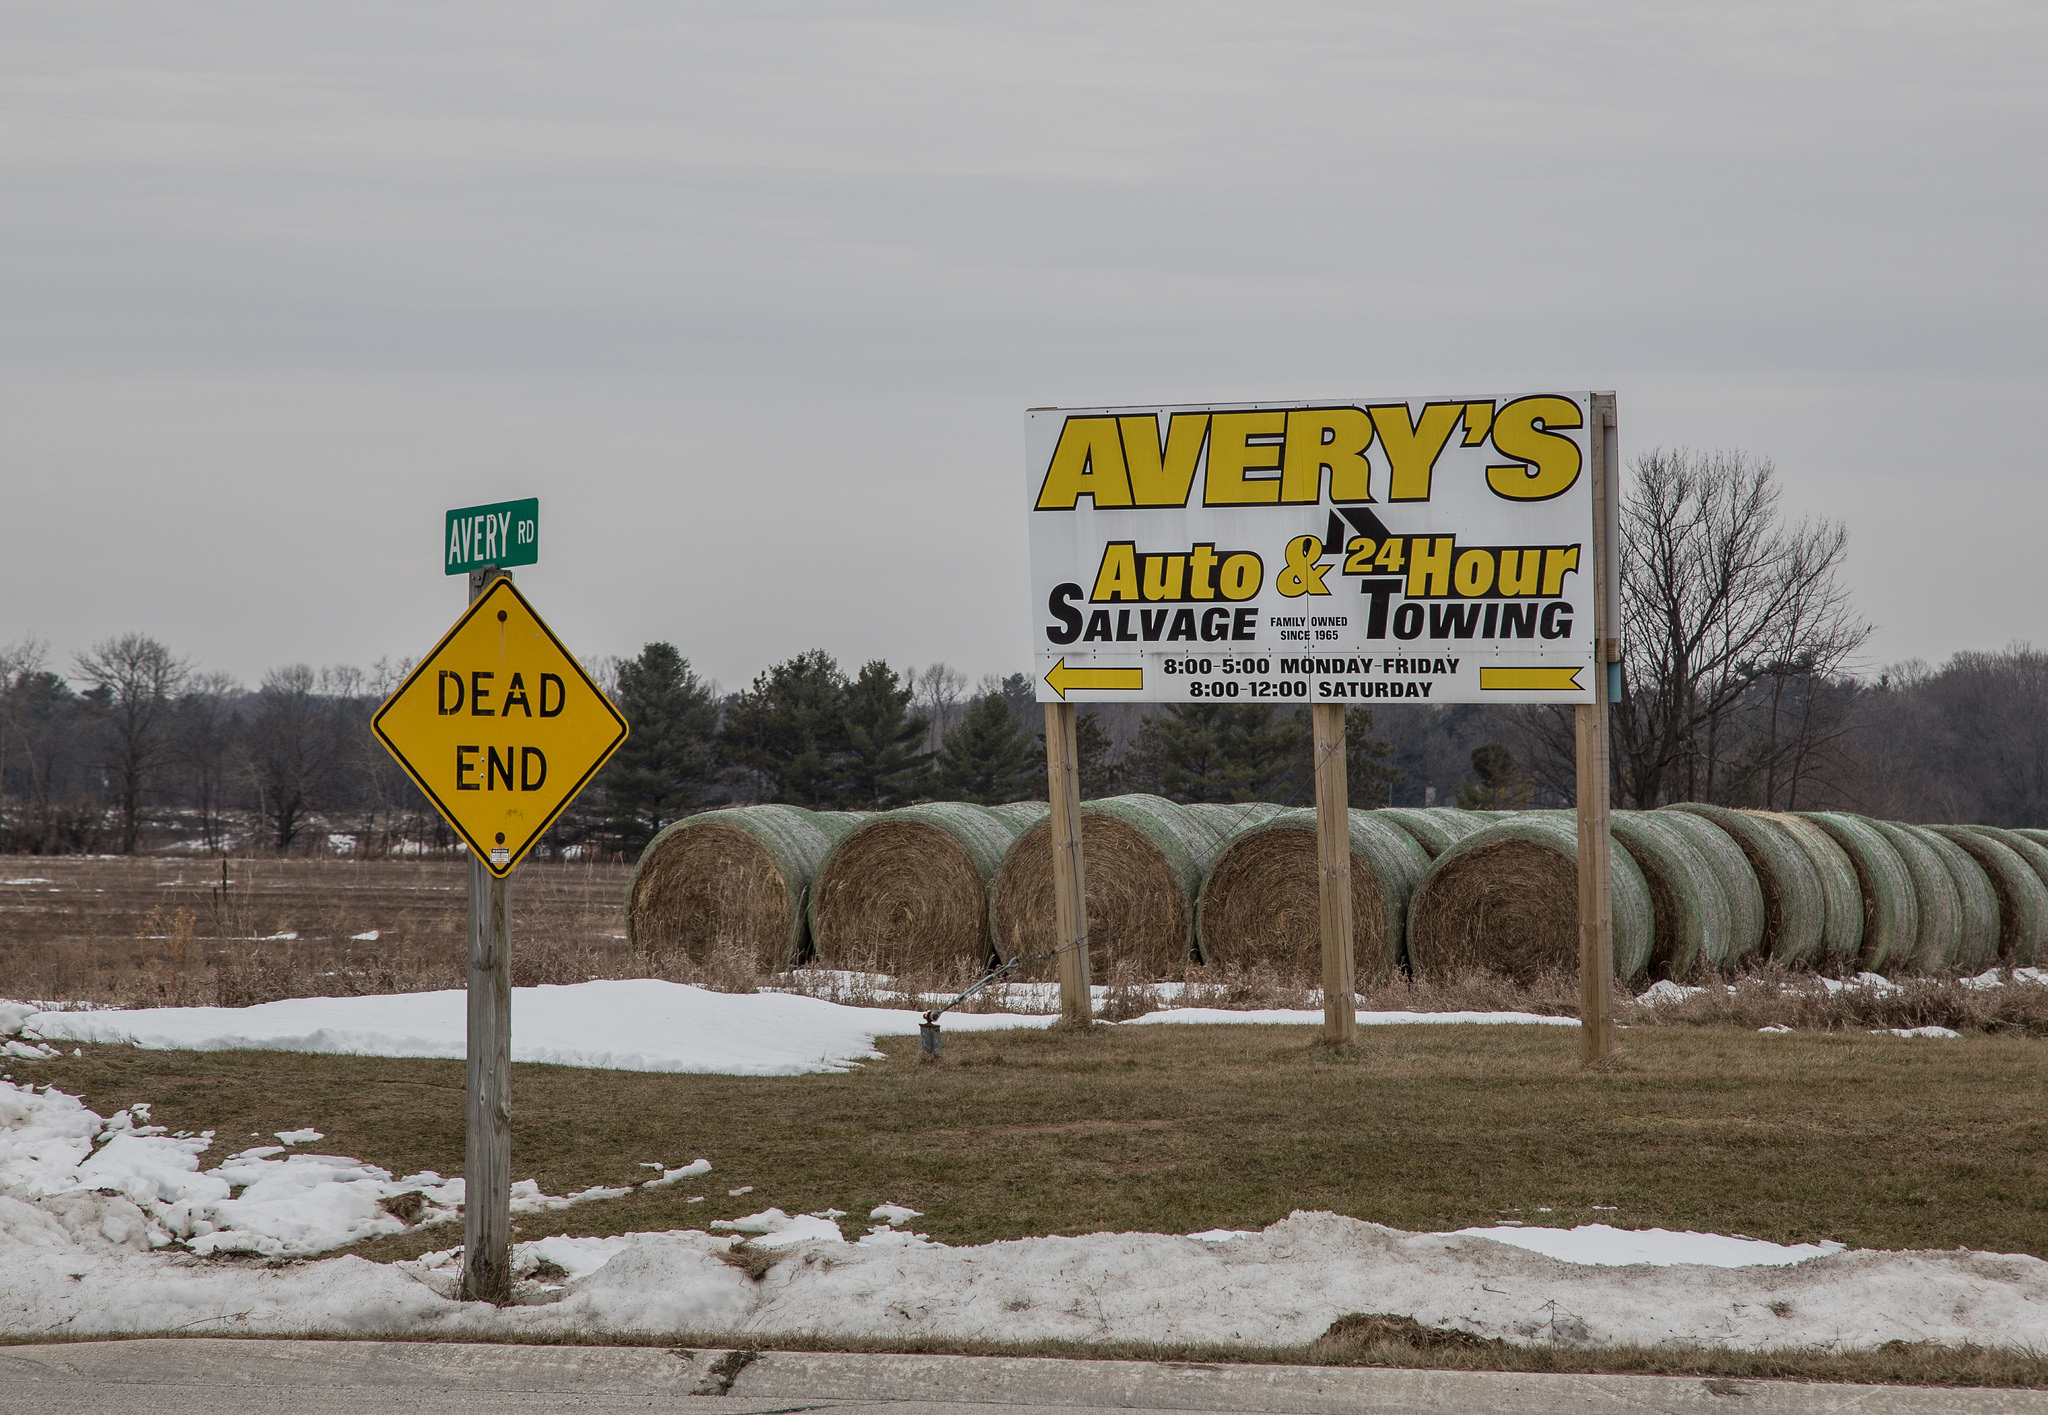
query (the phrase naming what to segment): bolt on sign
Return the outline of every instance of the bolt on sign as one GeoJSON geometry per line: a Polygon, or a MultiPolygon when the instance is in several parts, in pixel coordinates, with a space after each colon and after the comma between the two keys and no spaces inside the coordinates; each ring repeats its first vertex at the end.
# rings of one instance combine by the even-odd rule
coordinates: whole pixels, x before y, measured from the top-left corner
{"type": "Polygon", "coordinates": [[[538,499],[527,499],[448,510],[446,514],[444,541],[444,574],[473,573],[490,565],[506,568],[536,564],[538,556],[538,499]]]}
{"type": "Polygon", "coordinates": [[[505,877],[629,734],[626,721],[508,579],[499,578],[478,598],[373,717],[372,729],[416,784],[495,876],[505,877]]]}
{"type": "Polygon", "coordinates": [[[1027,482],[1039,700],[1297,702],[1593,702],[1596,689],[1592,393],[1570,392],[1514,396],[1032,410],[1027,415],[1027,482]]]}

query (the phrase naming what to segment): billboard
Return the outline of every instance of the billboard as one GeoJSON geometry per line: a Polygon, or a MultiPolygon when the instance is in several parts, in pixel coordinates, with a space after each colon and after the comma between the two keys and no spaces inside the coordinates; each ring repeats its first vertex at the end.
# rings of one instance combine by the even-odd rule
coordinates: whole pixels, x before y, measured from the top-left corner
{"type": "Polygon", "coordinates": [[[1250,703],[1593,702],[1596,689],[1593,410],[1590,391],[1503,396],[1029,410],[1026,435],[1035,664],[1039,700],[1250,703]]]}

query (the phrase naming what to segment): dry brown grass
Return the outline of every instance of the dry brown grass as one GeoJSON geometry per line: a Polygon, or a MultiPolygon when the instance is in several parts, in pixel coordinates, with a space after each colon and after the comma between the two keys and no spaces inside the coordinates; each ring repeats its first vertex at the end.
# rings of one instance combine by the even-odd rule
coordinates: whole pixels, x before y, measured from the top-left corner
{"type": "Polygon", "coordinates": [[[1909,977],[1893,980],[1887,988],[1853,986],[1831,991],[1816,977],[1769,965],[1724,985],[1715,983],[1685,1001],[1622,1007],[1620,1015],[1626,1022],[1641,1026],[1739,1027],[1748,1031],[1767,1026],[1787,1026],[1803,1030],[1859,1033],[1879,1029],[1939,1026],[1960,1031],[2048,1038],[2048,986],[2023,982],[1993,988],[1979,987],[1964,979],[1909,977]]]}
{"type": "MultiPolygon", "coordinates": [[[[919,1065],[916,1038],[883,1039],[887,1059],[846,1074],[760,1079],[514,1066],[513,1169],[553,1193],[636,1181],[643,1161],[712,1160],[704,1189],[681,1186],[521,1221],[523,1237],[691,1227],[776,1206],[792,1213],[900,1202],[925,1212],[916,1227],[952,1244],[1056,1233],[1262,1228],[1295,1209],[1326,1210],[1426,1232],[1510,1219],[1733,1232],[1784,1242],[1832,1238],[1865,1248],[1973,1248],[2048,1257],[2048,1126],[2032,1102],[2048,1081],[2048,1049],[2031,1038],[1975,1034],[1956,1041],[1910,1041],[1858,1032],[1765,1036],[1718,1027],[1628,1027],[1616,1065],[1590,1072],[1576,1063],[1577,1033],[1563,1028],[1402,1027],[1365,1029],[1350,1049],[1324,1047],[1313,1027],[1098,1027],[1086,1033],[954,1033],[940,1065],[919,1065]]],[[[98,1046],[79,1058],[5,1064],[18,1080],[52,1081],[102,1111],[151,1100],[156,1123],[221,1135],[207,1163],[276,1130],[317,1125],[327,1152],[354,1154],[399,1173],[462,1168],[462,1063],[273,1053],[174,1053],[98,1046]]],[[[455,1241],[434,1231],[369,1244],[365,1255],[392,1257],[455,1241]]]]}
{"type": "MultiPolygon", "coordinates": [[[[242,1005],[283,997],[409,991],[463,986],[468,866],[460,861],[411,862],[245,857],[225,861],[213,859],[0,856],[0,880],[47,880],[48,884],[0,884],[0,996],[145,1006],[203,1004],[242,1005]]],[[[631,972],[619,904],[629,870],[617,865],[533,861],[521,866],[512,890],[515,980],[522,983],[579,981],[631,972]]]]}

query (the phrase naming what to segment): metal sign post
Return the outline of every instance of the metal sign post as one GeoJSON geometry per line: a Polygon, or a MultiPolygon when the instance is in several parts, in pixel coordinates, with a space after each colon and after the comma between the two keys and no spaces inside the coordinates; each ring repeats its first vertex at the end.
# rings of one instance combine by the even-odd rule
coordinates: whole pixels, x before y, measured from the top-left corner
{"type": "MultiPolygon", "coordinates": [[[[628,734],[627,723],[496,562],[469,568],[470,606],[372,718],[372,731],[468,846],[470,856],[467,944],[467,1041],[463,1297],[502,1304],[510,1298],[510,1038],[509,875],[628,734]]],[[[530,501],[449,513],[448,564],[482,546],[530,552],[537,541],[537,503],[530,501]]]]}

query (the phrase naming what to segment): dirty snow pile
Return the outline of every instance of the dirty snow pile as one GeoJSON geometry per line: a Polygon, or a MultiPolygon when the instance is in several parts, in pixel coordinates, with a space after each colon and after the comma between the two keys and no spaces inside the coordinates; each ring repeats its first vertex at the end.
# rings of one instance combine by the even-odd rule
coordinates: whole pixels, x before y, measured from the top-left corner
{"type": "MultiPolygon", "coordinates": [[[[840,1071],[875,1057],[876,1037],[916,1035],[923,1016],[920,1011],[854,1006],[778,991],[732,994],[657,980],[598,980],[580,984],[514,988],[512,1003],[512,1060],[608,1069],[771,1076],[840,1071]]],[[[408,994],[292,999],[239,1008],[40,1010],[25,1004],[0,1003],[0,1045],[27,1059],[49,1059],[75,1043],[110,1043],[171,1050],[253,1049],[455,1059],[466,1056],[466,992],[451,990],[408,994]]],[[[1360,1012],[1359,1025],[1463,1023],[1577,1026],[1577,1020],[1516,1012],[1360,1012]]],[[[1322,1025],[1321,1011],[1242,1011],[1186,1007],[1161,1010],[1135,1020],[1142,1023],[1226,1023],[1322,1025]]],[[[942,1022],[949,1033],[1048,1027],[1057,1019],[1048,1013],[951,1013],[942,1022]]]]}
{"type": "Polygon", "coordinates": [[[1842,1252],[1820,1244],[1789,1248],[1705,1234],[1629,1233],[1600,1228],[1412,1234],[1328,1213],[1297,1213],[1259,1233],[1105,1234],[947,1247],[885,1220],[848,1242],[833,1210],[792,1217],[775,1208],[725,1225],[736,1234],[680,1231],[587,1238],[556,1236],[515,1245],[515,1303],[502,1309],[458,1300],[459,1249],[385,1266],[352,1256],[266,1265],[225,1264],[188,1253],[150,1252],[65,1221],[45,1203],[0,1198],[0,1330],[11,1334],[180,1332],[583,1337],[653,1336],[672,1339],[796,1336],[1291,1345],[1309,1342],[1349,1312],[1405,1313],[1423,1324],[1527,1343],[1580,1347],[1628,1343],[1850,1349],[1896,1340],[2039,1347],[2048,1342],[2048,1265],[2032,1258],[1953,1252],[1842,1252]],[[770,1262],[758,1279],[723,1259],[741,1241],[770,1262]]]}
{"type": "MultiPolygon", "coordinates": [[[[167,1135],[165,1127],[149,1124],[149,1105],[139,1103],[104,1119],[72,1095],[0,1081],[0,1206],[35,1207],[73,1239],[102,1242],[141,1253],[171,1247],[201,1255],[244,1253],[265,1256],[304,1256],[458,1217],[465,1183],[430,1171],[402,1177],[352,1158],[304,1152],[292,1148],[325,1138],[313,1128],[277,1132],[278,1144],[254,1146],[230,1156],[214,1169],[200,1170],[198,1158],[213,1145],[213,1132],[167,1135]]],[[[538,1213],[628,1194],[632,1188],[593,1188],[569,1196],[548,1196],[531,1179],[513,1185],[513,1212],[538,1213]]],[[[632,1187],[660,1187],[710,1171],[708,1162],[699,1160],[632,1187]]]]}

